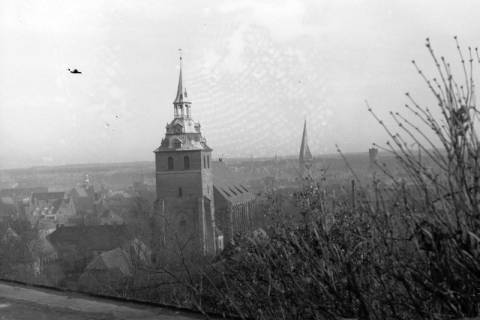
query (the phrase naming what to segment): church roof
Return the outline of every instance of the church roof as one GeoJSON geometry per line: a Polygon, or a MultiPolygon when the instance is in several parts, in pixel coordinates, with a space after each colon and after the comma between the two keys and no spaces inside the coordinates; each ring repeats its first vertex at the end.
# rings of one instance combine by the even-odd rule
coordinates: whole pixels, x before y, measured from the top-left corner
{"type": "Polygon", "coordinates": [[[212,151],[212,149],[208,146],[205,138],[201,136],[200,123],[193,121],[190,112],[190,103],[187,99],[187,92],[183,85],[182,70],[182,59],[180,56],[180,67],[177,91],[174,103],[174,119],[169,123],[167,123],[165,136],[162,140],[161,145],[153,152],[188,151],[199,150],[212,151]]]}
{"type": "Polygon", "coordinates": [[[154,152],[170,151],[174,150],[183,151],[190,151],[199,150],[212,151],[212,149],[207,145],[205,141],[196,141],[185,136],[175,136],[171,139],[181,142],[179,147],[172,146],[168,139],[164,139],[161,146],[154,150],[154,152]]]}
{"type": "Polygon", "coordinates": [[[248,189],[243,181],[238,177],[226,166],[224,162],[218,161],[220,162],[212,162],[213,180],[213,185],[214,187],[222,197],[233,204],[244,203],[255,199],[255,197],[248,189]]]}

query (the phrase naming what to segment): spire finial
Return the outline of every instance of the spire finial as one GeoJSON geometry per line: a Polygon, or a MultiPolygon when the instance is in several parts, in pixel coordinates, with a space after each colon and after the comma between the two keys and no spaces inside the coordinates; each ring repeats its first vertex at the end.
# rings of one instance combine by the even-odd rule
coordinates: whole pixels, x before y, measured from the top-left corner
{"type": "Polygon", "coordinates": [[[180,47],[178,50],[179,54],[180,68],[182,68],[182,50],[180,47]]]}

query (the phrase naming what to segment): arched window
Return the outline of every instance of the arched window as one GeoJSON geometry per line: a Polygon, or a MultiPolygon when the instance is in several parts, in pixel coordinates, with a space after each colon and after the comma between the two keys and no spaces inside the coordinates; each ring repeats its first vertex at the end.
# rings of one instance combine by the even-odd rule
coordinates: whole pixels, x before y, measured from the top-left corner
{"type": "Polygon", "coordinates": [[[183,191],[181,187],[179,187],[178,190],[178,196],[181,197],[183,196],[183,191]]]}
{"type": "Polygon", "coordinates": [[[173,170],[174,168],[174,161],[173,157],[168,157],[168,170],[173,170]]]}
{"type": "Polygon", "coordinates": [[[207,157],[207,167],[210,168],[210,158],[208,154],[207,157]]]}
{"type": "Polygon", "coordinates": [[[188,156],[184,156],[184,169],[188,170],[189,168],[190,170],[190,160],[188,156]]]}

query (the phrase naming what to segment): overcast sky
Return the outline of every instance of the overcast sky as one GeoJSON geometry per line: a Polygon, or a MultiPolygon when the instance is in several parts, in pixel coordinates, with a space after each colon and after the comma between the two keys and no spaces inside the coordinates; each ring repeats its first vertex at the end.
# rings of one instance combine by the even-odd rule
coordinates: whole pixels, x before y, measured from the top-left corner
{"type": "Polygon", "coordinates": [[[390,110],[400,110],[405,102],[404,93],[411,90],[424,104],[432,101],[410,62],[413,57],[428,71],[434,71],[424,46],[425,37],[430,37],[436,50],[455,60],[456,54],[452,36],[457,34],[465,45],[478,46],[480,41],[480,1],[357,1],[233,0],[229,1],[53,0],[0,0],[0,168],[96,162],[120,162],[153,159],[153,150],[160,144],[166,125],[173,117],[173,102],[178,79],[178,49],[183,48],[185,84],[192,102],[192,117],[201,123],[203,133],[216,155],[225,157],[291,155],[298,153],[304,118],[308,121],[310,148],[315,155],[334,152],[336,142],[347,152],[366,151],[372,142],[385,142],[387,137],[366,111],[364,103],[366,99],[384,116],[390,110]],[[76,68],[82,71],[81,75],[70,74],[66,68],[76,68]]]}

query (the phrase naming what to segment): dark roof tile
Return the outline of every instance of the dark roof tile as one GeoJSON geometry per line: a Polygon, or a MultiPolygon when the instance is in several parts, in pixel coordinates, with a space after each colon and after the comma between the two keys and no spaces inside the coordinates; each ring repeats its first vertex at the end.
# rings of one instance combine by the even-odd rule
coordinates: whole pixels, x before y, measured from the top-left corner
{"type": "Polygon", "coordinates": [[[120,246],[131,238],[126,225],[97,225],[95,226],[62,226],[57,228],[53,233],[48,236],[48,240],[54,245],[63,245],[68,244],[92,250],[104,251],[111,250],[120,246]]]}
{"type": "Polygon", "coordinates": [[[242,180],[237,176],[228,168],[224,162],[212,162],[213,180],[214,187],[220,194],[220,195],[233,204],[236,204],[251,201],[255,199],[255,197],[244,185],[242,180]]]}

